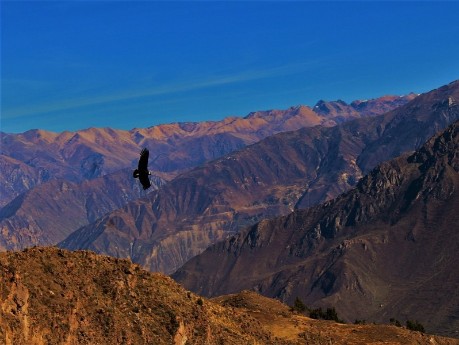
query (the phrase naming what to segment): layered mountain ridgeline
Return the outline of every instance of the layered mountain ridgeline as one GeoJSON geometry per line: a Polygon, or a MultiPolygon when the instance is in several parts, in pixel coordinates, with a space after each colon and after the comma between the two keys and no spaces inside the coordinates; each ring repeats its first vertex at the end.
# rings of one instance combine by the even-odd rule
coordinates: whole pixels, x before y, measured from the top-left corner
{"type": "MultiPolygon", "coordinates": [[[[94,179],[85,181],[79,184],[61,180],[52,180],[44,183],[22,194],[0,210],[0,251],[7,250],[16,250],[36,245],[53,245],[63,240],[75,230],[96,220],[112,210],[122,207],[129,201],[137,199],[146,195],[138,181],[132,178],[132,172],[129,168],[94,179]]],[[[151,191],[164,184],[164,181],[157,177],[151,175],[152,186],[151,191]]]]}
{"type": "MultiPolygon", "coordinates": [[[[3,202],[21,190],[28,189],[4,206],[0,213],[0,229],[3,235],[0,241],[0,249],[19,249],[34,245],[47,245],[59,243],[72,232],[107,213],[124,205],[129,201],[147,195],[139,190],[137,180],[132,179],[132,173],[121,167],[137,164],[139,145],[153,146],[155,150],[149,165],[159,169],[167,169],[161,162],[168,160],[180,162],[182,168],[193,165],[210,157],[218,156],[274,132],[319,123],[318,116],[308,108],[303,107],[282,111],[261,112],[250,114],[247,119],[229,118],[219,122],[191,123],[164,125],[129,132],[106,129],[90,129],[74,133],[66,132],[59,134],[40,131],[30,131],[21,135],[2,137],[2,151],[8,151],[28,163],[3,155],[1,170],[5,176],[1,185],[3,202]]],[[[163,181],[158,177],[153,177],[154,185],[159,186],[163,181]]],[[[169,174],[159,173],[167,178],[169,174]]]]}
{"type": "Polygon", "coordinates": [[[372,168],[379,162],[393,158],[404,151],[411,151],[434,134],[437,128],[444,128],[459,117],[459,107],[454,100],[459,99],[459,83],[458,81],[417,97],[409,103],[385,115],[354,120],[335,127],[324,127],[304,128],[294,132],[281,133],[183,174],[144,199],[135,201],[89,225],[76,231],[60,244],[63,248],[76,249],[88,249],[118,257],[128,257],[151,270],[171,273],[192,257],[200,253],[212,243],[225,238],[230,232],[234,232],[261,219],[291,212],[294,208],[313,205],[336,196],[352,187],[364,173],[372,168]]]}
{"type": "Polygon", "coordinates": [[[412,100],[418,95],[411,93],[406,96],[386,96],[371,100],[360,100],[354,101],[349,104],[341,100],[333,101],[329,101],[319,100],[313,108],[314,112],[324,116],[331,116],[338,123],[345,121],[349,118],[357,118],[371,116],[381,115],[407,103],[406,100],[412,100]]]}
{"type": "MultiPolygon", "coordinates": [[[[320,124],[335,125],[335,118],[341,121],[345,118],[350,119],[367,115],[364,109],[348,114],[318,114],[307,107],[301,106],[288,109],[254,112],[244,118],[229,117],[222,120],[196,123],[176,123],[126,131],[103,128],[92,128],[75,132],[56,133],[40,130],[33,130],[20,134],[1,133],[0,177],[3,182],[0,186],[0,207],[4,205],[23,192],[41,183],[54,178],[75,182],[98,177],[135,164],[141,147],[149,147],[151,156],[150,169],[157,173],[166,172],[162,177],[166,179],[174,175],[172,172],[190,168],[209,160],[217,158],[276,133],[320,124]]],[[[379,114],[409,101],[413,95],[399,97],[384,97],[368,101],[375,110],[373,114],[379,114]],[[395,103],[392,98],[398,99],[395,103]]]]}
{"type": "Polygon", "coordinates": [[[208,300],[185,290],[166,275],[148,273],[129,261],[100,256],[85,251],[72,252],[51,248],[40,248],[36,247],[25,251],[0,253],[0,342],[9,345],[60,344],[260,344],[321,344],[333,342],[359,344],[371,342],[406,344],[459,344],[456,340],[409,331],[395,326],[371,325],[343,325],[328,321],[313,320],[291,312],[287,306],[254,293],[248,292],[222,297],[217,300],[208,300]]]}
{"type": "Polygon", "coordinates": [[[455,265],[459,258],[459,120],[441,134],[432,138],[419,151],[380,165],[362,179],[355,188],[333,200],[305,210],[297,210],[289,215],[271,220],[265,220],[228,239],[209,248],[202,254],[192,259],[174,274],[173,278],[195,293],[212,296],[248,289],[291,303],[298,296],[311,306],[335,307],[346,320],[362,319],[387,323],[390,318],[419,320],[429,331],[457,337],[459,329],[459,273],[455,265]]]}

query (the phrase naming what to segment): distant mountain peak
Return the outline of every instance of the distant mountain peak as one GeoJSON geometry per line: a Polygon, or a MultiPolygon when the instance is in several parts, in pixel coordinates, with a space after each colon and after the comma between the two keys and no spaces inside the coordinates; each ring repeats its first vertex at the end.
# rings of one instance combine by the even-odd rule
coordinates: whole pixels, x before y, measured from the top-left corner
{"type": "Polygon", "coordinates": [[[388,95],[373,99],[359,100],[354,100],[349,104],[340,99],[333,101],[320,100],[314,105],[313,110],[320,115],[330,117],[336,118],[338,122],[343,119],[351,117],[351,118],[355,118],[379,115],[394,109],[395,108],[403,105],[414,99],[417,95],[410,93],[409,95],[403,96],[388,95]]]}
{"type": "Polygon", "coordinates": [[[313,110],[319,114],[324,115],[335,114],[338,112],[345,110],[348,105],[347,103],[341,100],[331,101],[319,100],[313,108],[313,110]]]}

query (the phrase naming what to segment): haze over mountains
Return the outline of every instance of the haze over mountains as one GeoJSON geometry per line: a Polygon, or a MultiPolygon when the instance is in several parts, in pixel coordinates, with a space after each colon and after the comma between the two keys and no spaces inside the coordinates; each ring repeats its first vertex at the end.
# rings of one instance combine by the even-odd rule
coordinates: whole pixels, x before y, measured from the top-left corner
{"type": "Polygon", "coordinates": [[[356,188],[329,202],[304,210],[297,210],[284,217],[263,221],[224,241],[209,248],[202,254],[193,258],[173,275],[175,279],[194,292],[208,296],[216,296],[251,288],[269,297],[276,297],[291,304],[298,295],[311,306],[337,306],[339,313],[349,321],[356,318],[384,322],[392,318],[412,317],[440,334],[454,335],[459,328],[459,272],[455,266],[459,258],[459,120],[442,133],[430,140],[414,154],[402,156],[391,161],[383,163],[361,179],[356,188]]]}
{"type": "Polygon", "coordinates": [[[66,249],[88,249],[114,256],[128,257],[153,271],[171,273],[214,242],[225,238],[228,234],[239,230],[262,219],[289,213],[295,208],[307,207],[335,197],[354,186],[358,179],[381,162],[417,148],[434,134],[459,118],[459,107],[455,100],[459,99],[459,81],[450,84],[417,97],[409,103],[381,116],[358,119],[332,127],[319,126],[275,135],[228,155],[205,164],[180,175],[159,190],[129,204],[74,232],[59,245],[66,249]]]}

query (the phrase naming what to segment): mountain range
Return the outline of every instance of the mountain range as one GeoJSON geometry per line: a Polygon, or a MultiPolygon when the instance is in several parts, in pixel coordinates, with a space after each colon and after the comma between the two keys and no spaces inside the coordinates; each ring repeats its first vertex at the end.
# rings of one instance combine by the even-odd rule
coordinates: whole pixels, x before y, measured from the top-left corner
{"type": "Polygon", "coordinates": [[[341,338],[364,344],[369,330],[372,339],[408,339],[406,343],[441,343],[441,338],[414,337],[397,328],[366,328],[359,339],[362,329],[331,325],[327,332],[302,316],[286,314],[289,308],[252,292],[239,292],[246,288],[290,304],[299,296],[312,308],[334,306],[345,320],[363,319],[387,323],[390,318],[421,320],[429,331],[457,337],[459,315],[456,289],[459,280],[451,263],[457,261],[458,160],[459,80],[421,95],[391,96],[369,101],[337,102],[320,101],[312,108],[302,106],[249,114],[244,118],[233,117],[214,122],[172,124],[122,131],[108,128],[58,133],[34,130],[19,134],[1,133],[1,169],[0,250],[16,250],[37,245],[54,245],[73,250],[88,249],[115,257],[129,259],[151,271],[167,273],[193,291],[208,296],[236,293],[209,301],[184,290],[161,274],[149,275],[131,261],[99,256],[86,251],[69,252],[58,248],[36,248],[0,254],[1,300],[0,336],[8,343],[51,342],[51,329],[68,343],[92,343],[112,339],[122,342],[195,343],[253,342],[260,338],[266,344],[326,343],[341,338]],[[153,188],[145,193],[131,176],[142,146],[150,149],[153,188]],[[274,314],[258,306],[274,306],[274,314]],[[162,297],[148,301],[143,298],[157,294],[162,297]]]}
{"type": "Polygon", "coordinates": [[[277,132],[319,124],[333,125],[335,119],[366,117],[407,102],[416,96],[412,94],[403,97],[388,96],[368,101],[358,112],[349,104],[345,114],[320,115],[304,106],[290,108],[284,111],[276,110],[251,113],[244,118],[227,118],[221,121],[197,123],[179,123],[129,131],[92,128],[74,133],[64,132],[59,134],[40,130],[33,130],[17,135],[2,134],[2,155],[0,172],[4,178],[0,187],[3,203],[18,195],[0,210],[0,228],[4,236],[0,241],[0,249],[19,249],[34,245],[51,245],[60,242],[77,229],[94,221],[105,214],[121,207],[130,201],[146,196],[135,184],[130,171],[137,163],[140,146],[149,146],[151,154],[150,167],[156,170],[152,179],[154,190],[180,171],[191,167],[213,157],[217,157],[277,132]]]}
{"type": "Polygon", "coordinates": [[[416,152],[381,164],[360,180],[355,188],[330,201],[308,209],[297,210],[283,217],[263,221],[209,248],[203,253],[193,258],[174,274],[173,278],[194,292],[208,296],[215,296],[250,289],[291,304],[297,296],[313,307],[335,307],[348,321],[354,318],[385,322],[392,318],[414,318],[436,333],[456,336],[459,328],[459,273],[455,265],[459,258],[459,120],[443,132],[433,137],[416,152]]]}
{"type": "Polygon", "coordinates": [[[319,126],[306,128],[274,135],[254,144],[181,174],[158,190],[141,199],[136,200],[88,225],[74,232],[59,245],[69,249],[88,249],[118,257],[128,257],[153,271],[172,273],[188,260],[206,249],[209,245],[262,219],[290,213],[296,208],[302,208],[314,205],[337,196],[353,187],[362,176],[380,163],[417,148],[435,133],[459,118],[459,80],[417,97],[408,103],[382,115],[357,119],[331,127],[319,126]]]}
{"type": "Polygon", "coordinates": [[[148,272],[128,260],[111,258],[85,251],[71,252],[54,248],[35,247],[21,252],[0,253],[0,342],[7,345],[75,344],[129,344],[133,345],[154,344],[204,344],[213,345],[224,344],[297,345],[306,343],[313,345],[335,342],[343,344],[368,344],[368,339],[380,343],[457,345],[459,340],[425,334],[390,325],[346,325],[324,320],[314,320],[292,311],[287,305],[248,291],[211,300],[187,291],[168,277],[161,274],[148,272]]]}
{"type": "MultiPolygon", "coordinates": [[[[347,119],[378,115],[416,98],[415,93],[404,96],[387,96],[363,102],[357,100],[343,107],[343,113],[324,114],[316,112],[306,106],[298,106],[283,110],[260,111],[251,113],[244,117],[229,117],[219,121],[176,123],[154,126],[147,128],[136,128],[129,131],[106,128],[91,128],[74,132],[57,133],[36,129],[18,134],[1,133],[0,177],[3,182],[0,186],[0,207],[5,205],[21,193],[51,179],[63,179],[70,182],[78,182],[102,176],[128,167],[132,168],[136,163],[141,147],[150,148],[150,169],[165,180],[170,179],[178,172],[219,157],[276,133],[322,124],[330,126],[347,119]]],[[[319,101],[332,107],[333,102],[319,101]]]]}

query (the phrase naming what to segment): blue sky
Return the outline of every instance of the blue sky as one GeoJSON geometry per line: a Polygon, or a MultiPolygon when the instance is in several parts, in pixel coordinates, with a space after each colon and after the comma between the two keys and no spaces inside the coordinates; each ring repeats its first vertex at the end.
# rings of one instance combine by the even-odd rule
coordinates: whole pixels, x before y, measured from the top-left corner
{"type": "Polygon", "coordinates": [[[313,106],[319,99],[348,101],[372,98],[388,94],[423,93],[459,78],[459,2],[375,2],[320,2],[206,1],[200,2],[46,1],[1,1],[1,130],[5,132],[21,132],[35,128],[57,131],[76,130],[91,127],[107,127],[129,129],[179,121],[218,120],[230,115],[245,116],[251,111],[286,108],[301,104],[313,106]]]}

